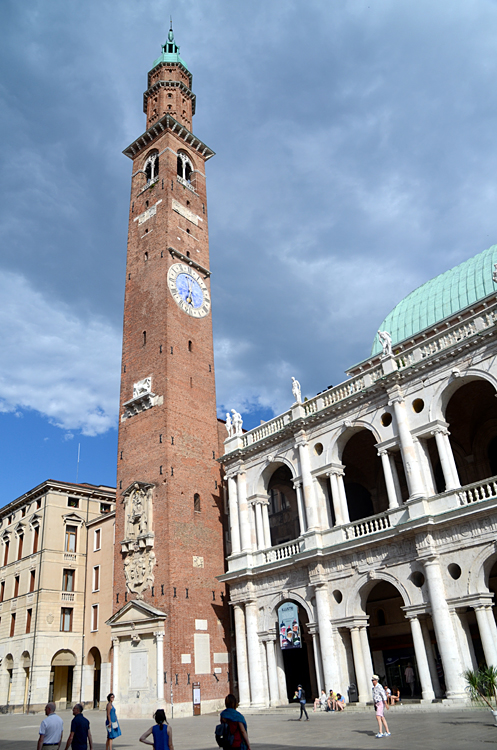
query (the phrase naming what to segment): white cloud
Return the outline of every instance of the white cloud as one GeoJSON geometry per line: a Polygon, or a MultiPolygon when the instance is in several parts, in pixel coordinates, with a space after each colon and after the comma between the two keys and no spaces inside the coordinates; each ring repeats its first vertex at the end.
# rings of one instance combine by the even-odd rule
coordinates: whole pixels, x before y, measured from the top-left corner
{"type": "MultiPolygon", "coordinates": [[[[52,423],[68,431],[79,430],[86,435],[102,434],[117,424],[121,335],[106,322],[96,317],[84,320],[59,302],[47,298],[20,274],[4,272],[0,278],[0,297],[2,301],[0,312],[0,343],[3,356],[0,374],[0,411],[16,411],[20,409],[32,409],[49,418],[52,423]]],[[[71,439],[72,435],[69,431],[64,439],[71,439]]]]}

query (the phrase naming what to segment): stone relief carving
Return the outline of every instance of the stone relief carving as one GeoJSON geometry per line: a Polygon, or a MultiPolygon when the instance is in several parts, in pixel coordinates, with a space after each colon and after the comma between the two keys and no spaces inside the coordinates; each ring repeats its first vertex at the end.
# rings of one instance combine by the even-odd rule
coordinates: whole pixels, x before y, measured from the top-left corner
{"type": "Polygon", "coordinates": [[[125,508],[125,537],[121,544],[124,560],[123,564],[126,582],[129,591],[135,593],[139,599],[143,597],[143,592],[154,584],[153,570],[156,563],[156,558],[153,550],[154,542],[154,533],[152,529],[153,516],[152,494],[154,485],[141,482],[134,482],[123,494],[123,500],[125,508]]]}
{"type": "Polygon", "coordinates": [[[151,391],[152,378],[153,377],[149,376],[133,384],[133,398],[144,395],[146,393],[150,393],[151,391]]]}

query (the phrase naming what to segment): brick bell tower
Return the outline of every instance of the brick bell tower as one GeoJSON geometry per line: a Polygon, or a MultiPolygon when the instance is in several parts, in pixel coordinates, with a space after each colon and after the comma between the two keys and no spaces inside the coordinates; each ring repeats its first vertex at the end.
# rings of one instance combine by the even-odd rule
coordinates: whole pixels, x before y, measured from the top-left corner
{"type": "Polygon", "coordinates": [[[178,714],[192,715],[194,684],[203,712],[217,708],[229,691],[228,635],[229,625],[225,588],[215,577],[224,572],[223,517],[215,394],[205,164],[215,153],[192,133],[192,117],[196,109],[191,74],[181,56],[171,27],[161,53],[148,74],[148,85],[143,101],[148,127],[123,153],[133,161],[128,241],[124,314],[118,457],[114,589],[114,614],[111,619],[113,650],[113,689],[121,716],[148,715],[158,706],[178,714]]]}

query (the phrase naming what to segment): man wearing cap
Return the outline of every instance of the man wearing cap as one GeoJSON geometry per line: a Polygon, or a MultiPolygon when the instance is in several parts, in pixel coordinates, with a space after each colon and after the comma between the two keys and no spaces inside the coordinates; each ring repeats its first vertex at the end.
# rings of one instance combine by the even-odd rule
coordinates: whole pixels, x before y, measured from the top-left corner
{"type": "Polygon", "coordinates": [[[307,721],[309,718],[306,709],[306,699],[305,692],[301,684],[299,684],[294,696],[294,700],[298,700],[300,704],[300,714],[299,721],[301,721],[304,713],[307,721]]]}
{"type": "Polygon", "coordinates": [[[55,703],[49,702],[45,707],[46,718],[41,723],[39,731],[39,737],[37,746],[37,750],[42,750],[43,746],[59,747],[62,740],[63,728],[63,719],[55,713],[56,707],[55,703]]]}
{"type": "Polygon", "coordinates": [[[380,738],[386,736],[390,736],[388,725],[384,716],[384,707],[386,706],[387,710],[389,709],[386,692],[379,682],[379,678],[378,675],[372,675],[372,695],[376,716],[378,723],[378,732],[375,737],[380,738]],[[385,731],[382,731],[383,726],[385,731]]]}

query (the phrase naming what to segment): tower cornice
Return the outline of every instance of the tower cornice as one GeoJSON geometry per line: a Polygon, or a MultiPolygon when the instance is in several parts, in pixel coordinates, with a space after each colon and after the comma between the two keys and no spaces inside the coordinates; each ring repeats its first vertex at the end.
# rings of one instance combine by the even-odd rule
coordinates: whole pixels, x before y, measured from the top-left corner
{"type": "Polygon", "coordinates": [[[196,151],[207,160],[214,156],[215,152],[195,136],[189,130],[170,115],[165,115],[141,135],[122,152],[131,159],[132,159],[143,150],[150,147],[156,139],[162,135],[165,131],[169,131],[185,142],[185,144],[196,151]]]}
{"type": "Polygon", "coordinates": [[[196,110],[196,96],[183,82],[172,80],[159,80],[145,91],[143,95],[143,109],[144,113],[147,113],[147,101],[149,97],[157,92],[161,88],[180,88],[184,96],[187,96],[192,102],[192,115],[194,115],[196,110]]]}

